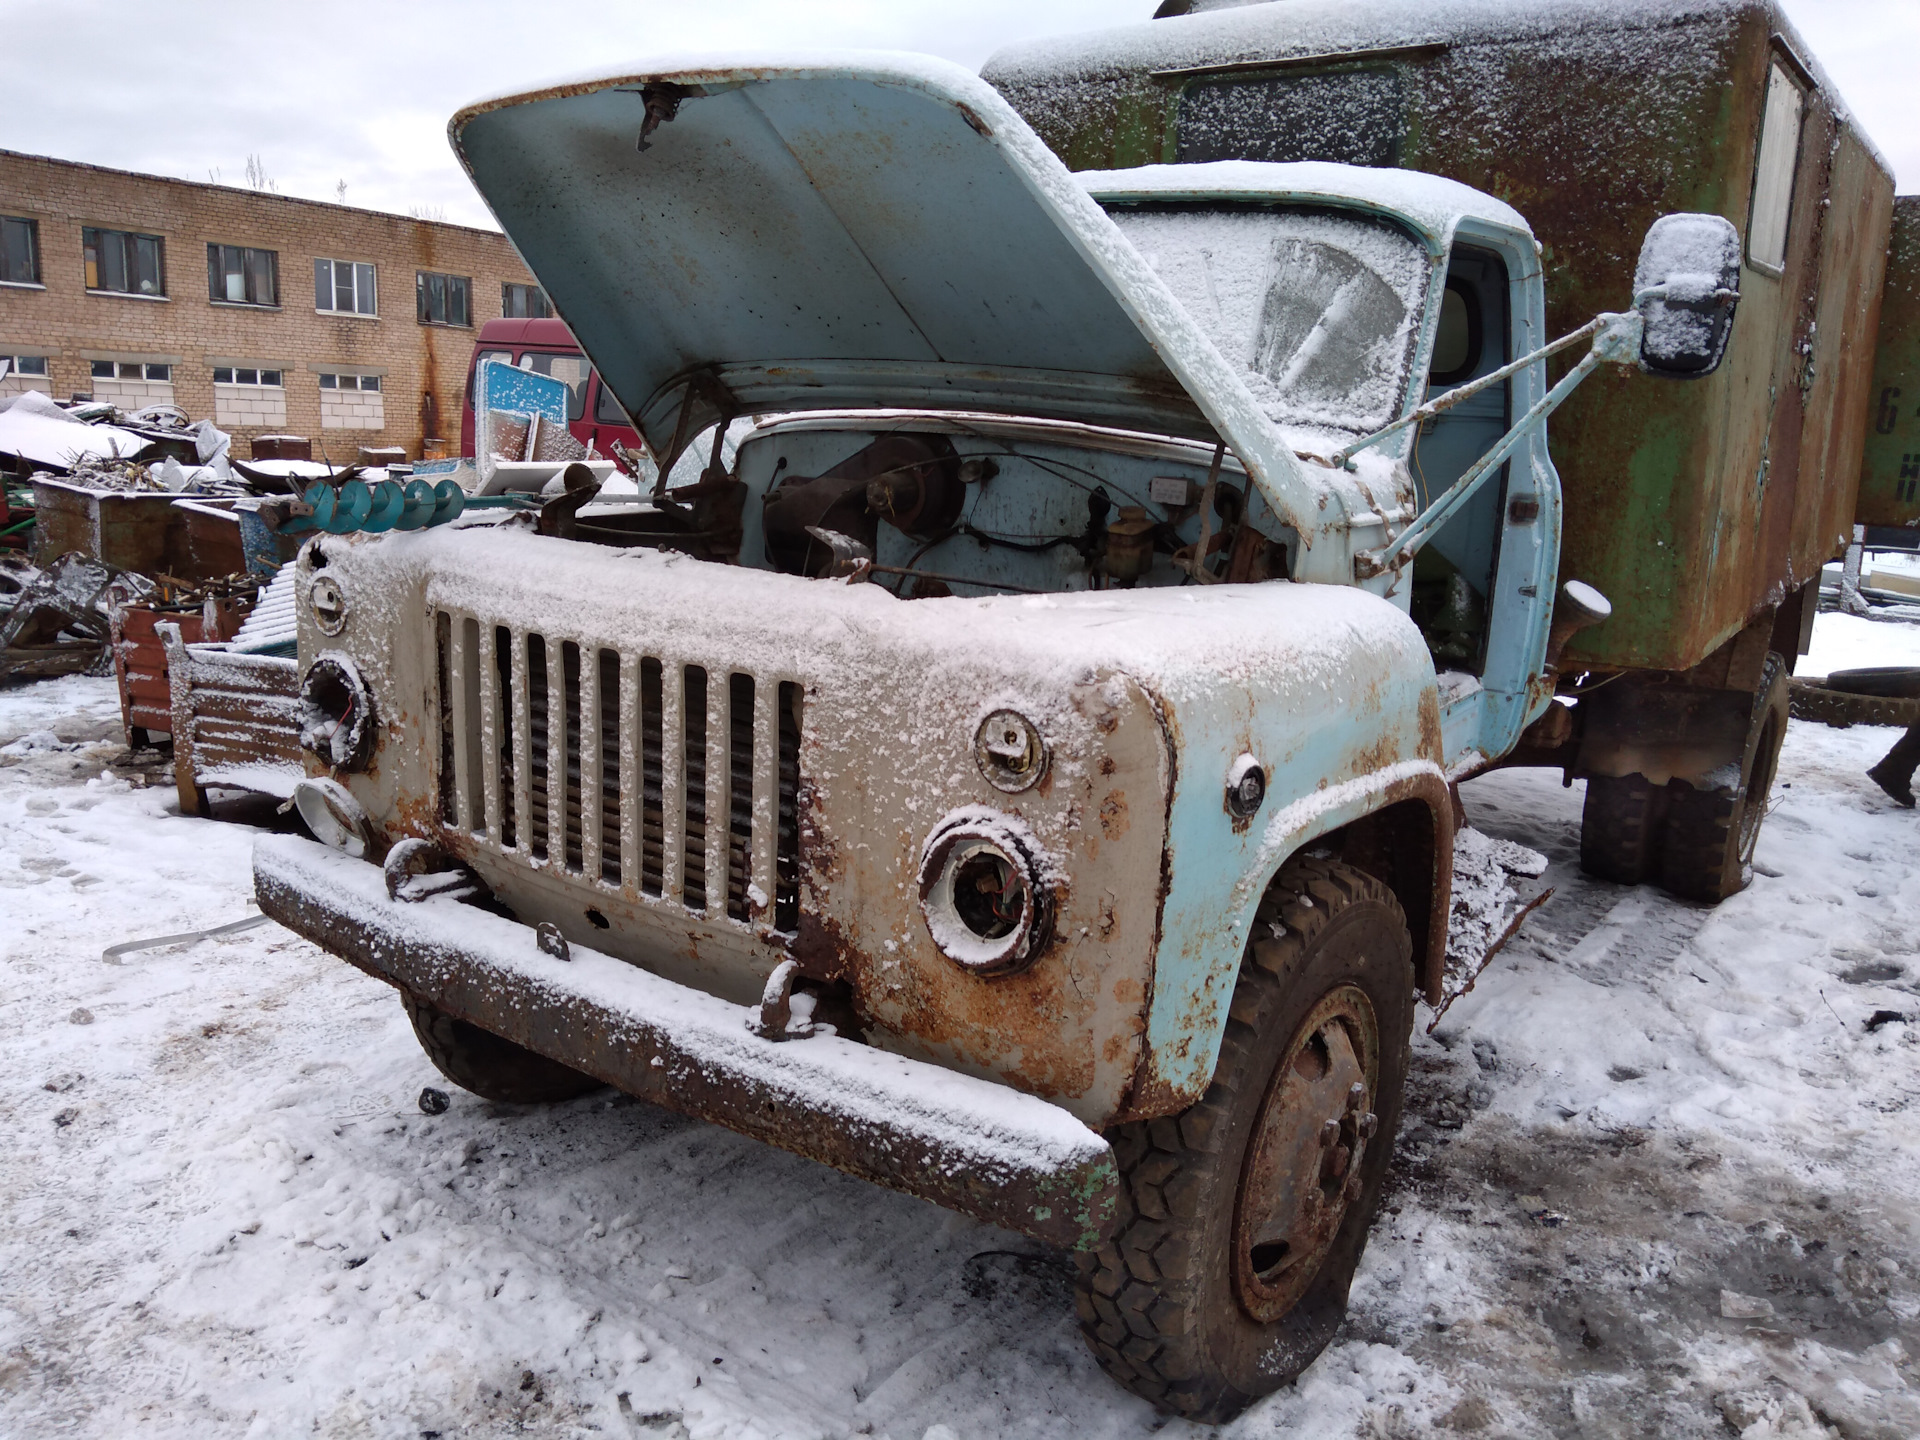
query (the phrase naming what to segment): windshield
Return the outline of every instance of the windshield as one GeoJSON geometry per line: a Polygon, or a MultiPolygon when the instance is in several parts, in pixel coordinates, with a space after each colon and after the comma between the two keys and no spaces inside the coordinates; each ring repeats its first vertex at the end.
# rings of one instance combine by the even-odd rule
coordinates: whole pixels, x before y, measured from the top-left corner
{"type": "Polygon", "coordinates": [[[1371,431],[1395,419],[1430,274],[1425,250],[1405,232],[1388,222],[1340,211],[1115,204],[1108,213],[1224,354],[1244,368],[1252,395],[1276,423],[1357,432],[1371,431]]]}

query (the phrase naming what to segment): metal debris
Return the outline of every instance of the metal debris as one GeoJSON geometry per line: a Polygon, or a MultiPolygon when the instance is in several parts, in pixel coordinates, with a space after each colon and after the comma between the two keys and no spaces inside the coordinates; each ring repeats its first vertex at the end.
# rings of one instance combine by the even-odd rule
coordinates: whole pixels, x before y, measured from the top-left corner
{"type": "Polygon", "coordinates": [[[201,940],[244,931],[269,923],[270,916],[257,914],[241,920],[202,930],[131,941],[109,947],[102,952],[102,958],[105,963],[117,965],[123,963],[119,957],[129,953],[177,944],[196,943],[201,940]]]}

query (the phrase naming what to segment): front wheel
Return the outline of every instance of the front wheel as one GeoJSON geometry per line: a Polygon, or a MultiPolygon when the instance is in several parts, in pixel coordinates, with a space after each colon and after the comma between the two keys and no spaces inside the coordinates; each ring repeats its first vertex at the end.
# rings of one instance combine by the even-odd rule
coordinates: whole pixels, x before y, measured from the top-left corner
{"type": "Polygon", "coordinates": [[[1341,1321],[1387,1168],[1409,1061],[1414,994],[1410,936],[1398,902],[1380,881],[1335,861],[1299,856],[1282,869],[1260,906],[1235,991],[1212,1083],[1203,1099],[1178,1116],[1122,1125],[1109,1134],[1122,1175],[1121,1219],[1112,1238],[1078,1256],[1076,1300],[1084,1334],[1108,1374],[1162,1408],[1198,1421],[1218,1424],[1297,1376],[1329,1343],[1341,1321]]]}
{"type": "Polygon", "coordinates": [[[541,1104],[571,1099],[602,1086],[601,1081],[454,1017],[403,990],[402,1001],[421,1046],[434,1066],[451,1082],[485,1099],[512,1104],[541,1104]]]}

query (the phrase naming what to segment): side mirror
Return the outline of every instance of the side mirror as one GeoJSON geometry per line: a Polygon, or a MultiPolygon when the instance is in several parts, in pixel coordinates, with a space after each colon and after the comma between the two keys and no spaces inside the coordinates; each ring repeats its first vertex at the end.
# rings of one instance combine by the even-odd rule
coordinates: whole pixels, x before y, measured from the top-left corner
{"type": "Polygon", "coordinates": [[[1634,277],[1634,305],[1645,323],[1639,364],[1648,373],[1674,378],[1703,378],[1717,370],[1727,346],[1739,297],[1740,238],[1733,224],[1721,216],[1677,212],[1661,217],[1647,230],[1634,277]]]}

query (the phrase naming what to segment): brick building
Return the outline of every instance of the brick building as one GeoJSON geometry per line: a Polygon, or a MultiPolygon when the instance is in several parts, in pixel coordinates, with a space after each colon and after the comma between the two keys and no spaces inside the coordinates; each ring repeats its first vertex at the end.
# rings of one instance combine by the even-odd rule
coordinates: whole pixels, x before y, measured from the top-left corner
{"type": "Polygon", "coordinates": [[[62,399],[82,393],[129,408],[167,402],[233,432],[240,457],[258,433],[293,433],[311,437],[316,455],[351,461],[360,446],[401,446],[414,458],[434,438],[457,450],[464,377],[478,325],[499,315],[547,314],[546,302],[505,237],[494,232],[230,187],[150,176],[0,150],[0,359],[11,358],[0,396],[38,388],[62,399]]]}

